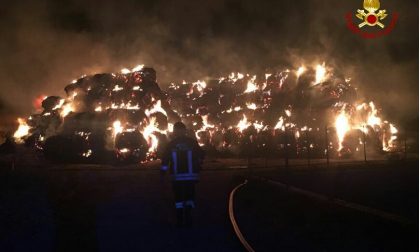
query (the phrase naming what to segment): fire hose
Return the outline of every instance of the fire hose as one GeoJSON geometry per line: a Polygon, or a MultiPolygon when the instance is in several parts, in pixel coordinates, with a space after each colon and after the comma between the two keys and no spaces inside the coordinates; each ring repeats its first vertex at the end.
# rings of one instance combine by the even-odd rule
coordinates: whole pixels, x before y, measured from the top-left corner
{"type": "Polygon", "coordinates": [[[245,181],[234,188],[231,192],[229,196],[229,217],[232,224],[234,230],[238,238],[242,244],[248,252],[254,252],[254,250],[244,237],[241,231],[240,230],[234,215],[234,207],[233,203],[234,199],[234,196],[237,190],[248,183],[248,182],[246,179],[245,181]]]}

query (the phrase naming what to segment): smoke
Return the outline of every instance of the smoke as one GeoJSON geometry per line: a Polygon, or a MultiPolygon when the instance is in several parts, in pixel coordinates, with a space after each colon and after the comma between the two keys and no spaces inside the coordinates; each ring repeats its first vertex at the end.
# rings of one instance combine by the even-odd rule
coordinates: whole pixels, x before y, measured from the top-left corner
{"type": "Polygon", "coordinates": [[[123,67],[131,67],[141,63],[156,68],[160,85],[164,88],[172,81],[193,80],[226,75],[230,72],[237,71],[258,73],[270,69],[293,67],[325,61],[326,65],[337,68],[352,79],[364,96],[375,101],[382,106],[386,116],[418,132],[418,1],[381,1],[381,8],[387,9],[388,13],[399,12],[400,17],[394,31],[386,37],[370,40],[363,39],[346,29],[345,14],[362,8],[363,1],[298,0],[294,1],[215,0],[211,1],[170,1],[156,0],[140,1],[122,0],[118,1],[68,0],[62,1],[42,0],[38,1],[18,1],[3,4],[0,10],[0,86],[1,90],[0,101],[2,113],[28,114],[32,109],[32,101],[41,94],[64,96],[63,87],[82,74],[117,71],[123,67]]]}

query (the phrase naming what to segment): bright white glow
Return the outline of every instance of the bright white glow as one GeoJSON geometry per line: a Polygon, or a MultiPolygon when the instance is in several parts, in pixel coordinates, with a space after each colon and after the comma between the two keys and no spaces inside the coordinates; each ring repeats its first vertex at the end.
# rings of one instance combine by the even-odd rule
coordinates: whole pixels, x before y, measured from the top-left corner
{"type": "Polygon", "coordinates": [[[323,65],[317,65],[316,68],[316,76],[315,85],[323,82],[326,80],[326,74],[327,72],[325,67],[325,63],[321,64],[323,65]]]}
{"type": "Polygon", "coordinates": [[[84,153],[82,153],[83,158],[84,157],[88,157],[92,155],[92,151],[93,150],[89,149],[84,153]]]}
{"type": "Polygon", "coordinates": [[[338,151],[340,151],[343,147],[343,145],[342,144],[345,137],[345,136],[350,129],[349,119],[348,118],[345,112],[344,107],[336,118],[335,122],[335,126],[337,134],[339,146],[338,151]]]}
{"type": "Polygon", "coordinates": [[[194,87],[196,87],[198,91],[202,93],[206,87],[207,86],[206,82],[198,80],[199,81],[197,81],[193,83],[192,83],[194,87]]]}
{"type": "Polygon", "coordinates": [[[134,72],[142,70],[144,67],[144,65],[138,65],[132,69],[131,72],[134,72]]]}
{"type": "Polygon", "coordinates": [[[119,152],[122,153],[128,153],[130,150],[127,148],[122,148],[124,149],[120,149],[119,152]]]}
{"type": "Polygon", "coordinates": [[[250,126],[251,126],[251,125],[250,121],[249,123],[247,118],[244,114],[243,117],[243,119],[239,121],[239,123],[237,125],[238,130],[241,132],[242,132],[250,126]]]}
{"type": "Polygon", "coordinates": [[[152,114],[155,113],[160,112],[166,116],[167,116],[167,112],[162,108],[161,104],[161,100],[158,100],[150,110],[147,109],[146,108],[145,113],[148,117],[152,114]]]}
{"type": "Polygon", "coordinates": [[[277,123],[274,128],[275,129],[280,129],[284,131],[285,129],[284,122],[284,118],[282,117],[280,117],[277,123]]]}
{"type": "Polygon", "coordinates": [[[17,120],[19,124],[19,126],[15,133],[14,132],[14,137],[16,142],[21,143],[23,142],[21,138],[22,138],[28,135],[30,128],[25,120],[21,118],[18,118],[17,120]]]}
{"type": "Polygon", "coordinates": [[[123,74],[127,74],[132,72],[128,69],[126,68],[122,68],[124,69],[121,69],[121,73],[123,74]]]}
{"type": "Polygon", "coordinates": [[[301,66],[301,68],[300,66],[296,72],[296,74],[298,78],[306,71],[306,67],[305,66],[301,66]]]}
{"type": "Polygon", "coordinates": [[[257,105],[254,103],[246,103],[247,108],[251,110],[256,110],[257,109],[257,105]]]}
{"type": "Polygon", "coordinates": [[[255,74],[247,83],[247,89],[243,92],[245,93],[249,93],[254,92],[259,89],[258,88],[255,82],[256,78],[255,74]]]}
{"type": "Polygon", "coordinates": [[[370,101],[369,106],[371,110],[368,117],[367,124],[372,127],[376,126],[380,126],[382,122],[381,117],[380,119],[377,115],[378,112],[373,102],[371,102],[370,101]]]}
{"type": "Polygon", "coordinates": [[[123,90],[123,87],[118,86],[120,85],[115,85],[114,89],[112,91],[118,92],[119,91],[123,90]]]}
{"type": "Polygon", "coordinates": [[[124,128],[123,128],[121,123],[118,119],[117,121],[114,121],[113,126],[113,132],[114,138],[119,134],[123,132],[124,128]]]}
{"type": "Polygon", "coordinates": [[[70,112],[74,112],[74,109],[72,103],[68,103],[64,105],[63,105],[62,109],[60,113],[60,114],[63,118],[67,116],[70,112]]]}

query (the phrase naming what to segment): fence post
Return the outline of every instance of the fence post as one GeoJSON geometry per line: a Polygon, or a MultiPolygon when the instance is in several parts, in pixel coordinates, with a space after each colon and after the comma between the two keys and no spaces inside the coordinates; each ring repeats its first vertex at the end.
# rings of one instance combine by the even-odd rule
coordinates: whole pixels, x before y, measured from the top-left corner
{"type": "Polygon", "coordinates": [[[365,129],[366,131],[366,125],[363,125],[363,132],[362,130],[363,134],[363,140],[364,156],[364,161],[367,162],[366,149],[366,134],[365,129]]]}
{"type": "Polygon", "coordinates": [[[309,130],[305,131],[306,138],[307,154],[307,162],[309,168],[310,166],[310,150],[309,135],[309,130]]]}
{"type": "Polygon", "coordinates": [[[288,147],[288,134],[287,127],[284,132],[285,133],[284,136],[284,142],[285,158],[285,165],[287,169],[289,165],[288,147]]]}
{"type": "Polygon", "coordinates": [[[329,167],[329,143],[328,126],[325,126],[325,133],[326,149],[326,153],[327,167],[329,167]]]}
{"type": "Polygon", "coordinates": [[[404,136],[404,161],[406,161],[407,157],[407,134],[405,131],[404,136]]]}

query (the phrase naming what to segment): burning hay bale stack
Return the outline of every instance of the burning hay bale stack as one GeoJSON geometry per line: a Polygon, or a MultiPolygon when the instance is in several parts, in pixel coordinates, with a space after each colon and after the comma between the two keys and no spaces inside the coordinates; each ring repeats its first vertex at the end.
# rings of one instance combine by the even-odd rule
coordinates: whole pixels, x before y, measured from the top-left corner
{"type": "Polygon", "coordinates": [[[290,157],[325,157],[327,147],[330,154],[340,156],[356,156],[361,154],[363,141],[369,142],[369,151],[378,153],[396,148],[397,130],[394,125],[382,120],[373,102],[361,103],[356,89],[351,85],[350,81],[322,65],[318,65],[312,68],[301,67],[295,71],[288,70],[260,75],[234,73],[216,80],[176,83],[169,86],[170,105],[175,108],[183,120],[194,130],[199,143],[212,152],[236,154],[250,156],[286,155],[290,157]]]}
{"type": "Polygon", "coordinates": [[[15,139],[44,151],[46,157],[53,160],[69,162],[74,161],[111,161],[115,158],[121,161],[138,162],[156,158],[166,141],[166,137],[173,123],[179,120],[178,116],[170,107],[165,93],[161,90],[156,82],[156,73],[154,69],[140,66],[130,71],[126,69],[117,74],[98,74],[91,76],[84,76],[65,87],[66,99],[55,96],[46,97],[42,102],[43,112],[30,116],[27,120],[19,119],[20,126],[15,135],[15,139]]]}
{"type": "Polygon", "coordinates": [[[381,153],[395,150],[398,146],[398,131],[394,125],[382,119],[379,111],[373,102],[362,102],[351,81],[338,74],[323,64],[312,67],[301,67],[296,70],[287,70],[257,75],[233,73],[228,76],[211,80],[170,84],[166,92],[161,90],[156,81],[156,73],[153,69],[139,66],[131,70],[123,69],[121,73],[84,76],[65,87],[66,99],[55,96],[45,97],[42,101],[43,112],[30,116],[27,120],[19,119],[19,127],[13,136],[17,141],[44,151],[46,157],[54,160],[69,161],[104,161],[103,159],[114,159],[130,162],[138,162],[158,158],[167,141],[167,136],[175,122],[181,120],[194,132],[190,132],[208,152],[217,156],[236,155],[249,157],[258,156],[283,156],[293,158],[322,158],[328,153],[332,156],[355,156],[362,155],[364,145],[369,152],[381,153]]]}

